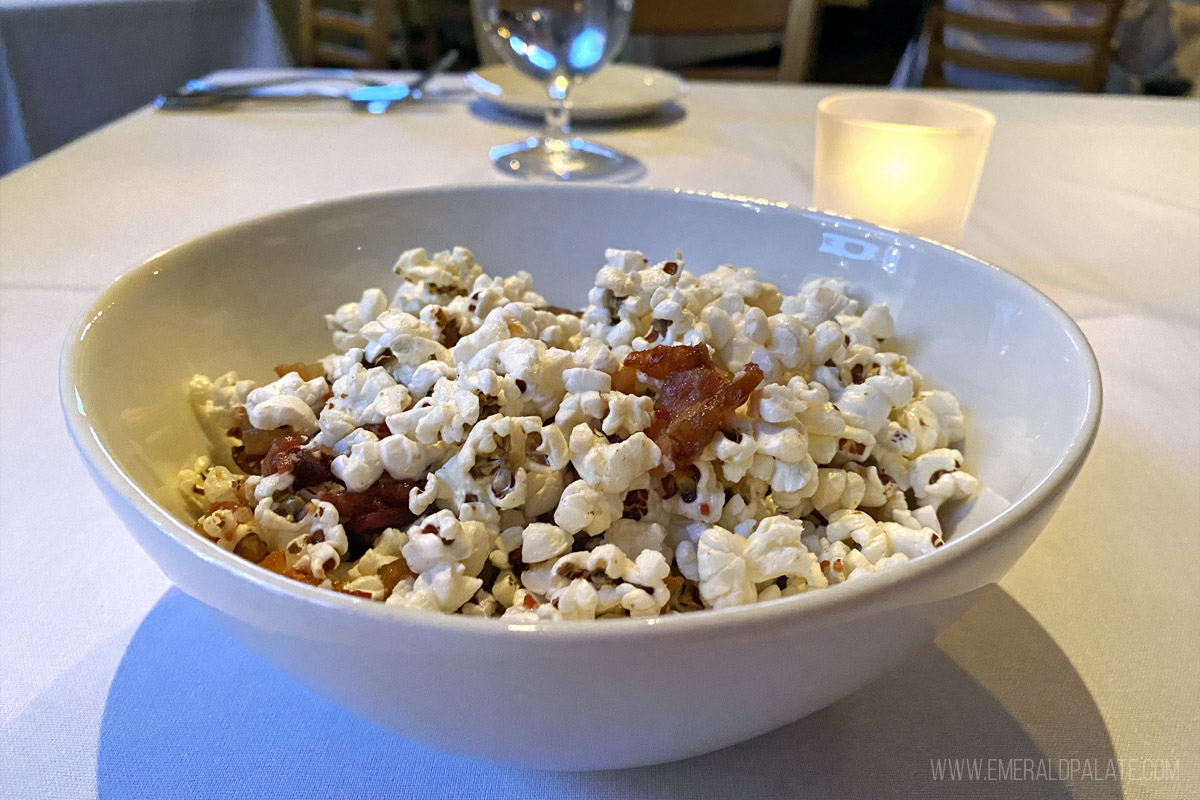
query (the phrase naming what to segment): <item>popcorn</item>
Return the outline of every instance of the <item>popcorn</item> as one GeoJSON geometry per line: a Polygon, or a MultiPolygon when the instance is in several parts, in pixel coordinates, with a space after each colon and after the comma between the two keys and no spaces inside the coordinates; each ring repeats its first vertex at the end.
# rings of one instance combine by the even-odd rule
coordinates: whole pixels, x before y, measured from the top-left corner
{"type": "Polygon", "coordinates": [[[360,334],[365,340],[364,357],[371,362],[387,360],[398,382],[406,384],[410,383],[417,369],[429,361],[452,363],[449,350],[434,338],[432,329],[410,313],[390,308],[360,329],[360,334]]]}
{"type": "Polygon", "coordinates": [[[521,558],[528,563],[538,563],[551,559],[569,552],[573,544],[572,536],[557,526],[544,523],[533,523],[524,529],[521,550],[521,558]]]}
{"type": "Polygon", "coordinates": [[[227,431],[234,426],[234,410],[245,405],[247,397],[254,387],[254,382],[249,380],[239,380],[237,373],[232,371],[212,379],[202,375],[194,375],[189,382],[188,390],[191,406],[207,437],[222,454],[235,444],[236,440],[227,435],[227,431]]]}
{"type": "Polygon", "coordinates": [[[927,452],[917,457],[912,463],[909,475],[909,483],[916,498],[935,508],[949,500],[972,496],[979,488],[978,482],[973,476],[959,471],[962,461],[962,455],[956,450],[942,448],[927,452]]]}
{"type": "Polygon", "coordinates": [[[568,485],[563,491],[557,508],[554,513],[554,522],[566,531],[573,534],[583,532],[593,536],[602,533],[621,517],[623,510],[623,501],[615,495],[603,493],[589,485],[585,481],[579,480],[568,485]]]}
{"type": "Polygon", "coordinates": [[[414,578],[408,578],[399,582],[385,602],[401,608],[448,613],[456,611],[479,590],[483,582],[478,578],[466,576],[464,565],[457,563],[438,563],[428,571],[414,578]]]}
{"type": "Polygon", "coordinates": [[[476,521],[459,521],[450,510],[441,510],[413,524],[408,531],[408,542],[401,548],[401,552],[410,569],[420,574],[426,573],[439,564],[455,563],[463,565],[465,576],[477,576],[487,559],[491,542],[485,525],[476,521]]]}
{"type": "Polygon", "coordinates": [[[632,562],[616,545],[604,544],[591,551],[565,555],[554,564],[551,599],[565,619],[591,619],[599,615],[621,609],[633,616],[645,616],[655,614],[668,602],[670,593],[664,582],[671,569],[660,552],[649,550],[644,551],[632,562]]]}
{"type": "Polygon", "coordinates": [[[824,585],[816,557],[808,550],[801,540],[805,533],[805,523],[782,516],[773,516],[761,521],[747,539],[742,555],[745,562],[748,580],[756,584],[773,581],[781,577],[802,578],[810,585],[824,585]]]}
{"type": "Polygon", "coordinates": [[[750,569],[745,557],[746,540],[729,531],[719,527],[711,527],[704,532],[697,547],[697,570],[701,597],[708,606],[715,608],[749,604],[756,601],[758,594],[754,583],[750,576],[750,569]]]}
{"type": "Polygon", "coordinates": [[[378,317],[390,305],[386,296],[379,288],[371,288],[364,292],[359,302],[353,302],[342,305],[332,314],[325,315],[326,326],[333,332],[333,342],[339,351],[345,352],[353,348],[361,348],[366,346],[367,340],[358,334],[362,326],[378,317]]]}
{"type": "Polygon", "coordinates": [[[192,467],[180,471],[178,478],[180,491],[188,505],[195,510],[206,510],[213,504],[234,502],[237,498],[237,490],[243,481],[224,466],[214,465],[209,457],[201,456],[195,460],[192,467]]]}
{"type": "Polygon", "coordinates": [[[605,543],[613,544],[629,556],[636,559],[642,552],[650,550],[665,554],[664,549],[666,530],[661,524],[654,522],[646,523],[629,519],[618,519],[613,522],[604,536],[605,543]]]}
{"type": "Polygon", "coordinates": [[[818,471],[817,490],[811,499],[814,510],[826,516],[840,509],[856,509],[865,495],[865,481],[858,474],[839,469],[822,468],[818,471]]]}
{"type": "Polygon", "coordinates": [[[561,432],[553,425],[543,426],[539,417],[506,417],[494,415],[475,424],[460,450],[437,471],[441,489],[437,498],[459,505],[484,499],[494,509],[519,508],[546,486],[545,471],[560,470],[566,465],[566,447],[561,432]]]}
{"type": "Polygon", "coordinates": [[[402,280],[393,300],[393,304],[404,311],[416,313],[428,305],[445,305],[455,297],[466,294],[476,279],[482,276],[482,269],[475,263],[473,254],[465,248],[456,247],[451,251],[437,252],[431,260],[424,247],[404,251],[392,269],[402,280]]]}
{"type": "Polygon", "coordinates": [[[387,417],[387,426],[392,433],[404,435],[419,445],[432,445],[442,441],[452,445],[461,443],[469,430],[479,419],[482,406],[478,394],[453,379],[441,378],[434,385],[432,395],[418,400],[409,410],[401,410],[387,417]]]}
{"type": "Polygon", "coordinates": [[[569,442],[571,461],[581,479],[590,486],[606,493],[621,494],[633,487],[633,483],[661,463],[661,453],[657,445],[643,433],[637,433],[627,439],[611,443],[604,437],[597,435],[587,425],[579,424],[572,429],[569,442]]]}
{"type": "Polygon", "coordinates": [[[347,489],[353,492],[363,492],[380,478],[384,471],[378,439],[374,434],[358,427],[339,442],[339,448],[343,451],[333,461],[331,467],[333,475],[340,479],[347,489]]]}
{"type": "Polygon", "coordinates": [[[724,266],[697,276],[686,270],[681,256],[655,264],[636,251],[608,250],[580,315],[547,304],[526,272],[500,278],[484,274],[469,249],[408,251],[394,265],[400,282],[391,298],[376,287],[324,317],[337,351],[319,360],[322,377],[300,367],[261,387],[230,372],[213,379],[195,375],[188,386],[194,410],[214,449],[179,472],[177,485],[198,517],[196,530],[219,546],[292,578],[404,609],[497,618],[514,625],[647,616],[776,600],[870,575],[931,553],[944,543],[939,508],[974,495],[980,482],[962,469],[963,412],[952,393],[931,389],[904,356],[886,349],[896,327],[885,305],[859,303],[844,280],[819,277],[787,296],[745,267],[724,266]]]}
{"type": "Polygon", "coordinates": [[[261,430],[271,430],[286,427],[302,435],[314,434],[318,428],[316,412],[329,394],[330,388],[324,377],[318,377],[306,382],[296,372],[291,372],[276,381],[250,391],[246,396],[245,409],[252,426],[261,430]]]}

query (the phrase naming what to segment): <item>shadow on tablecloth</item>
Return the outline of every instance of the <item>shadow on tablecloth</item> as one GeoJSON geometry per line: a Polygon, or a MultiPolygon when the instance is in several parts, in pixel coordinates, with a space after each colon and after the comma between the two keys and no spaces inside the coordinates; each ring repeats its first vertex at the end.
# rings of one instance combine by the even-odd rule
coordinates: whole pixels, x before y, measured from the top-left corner
{"type": "MultiPolygon", "coordinates": [[[[1033,798],[1120,799],[1123,793],[1117,780],[1095,780],[1079,775],[1084,759],[1095,763],[1101,777],[1116,755],[1095,702],[1063,652],[1033,618],[1005,592],[993,586],[967,615],[904,665],[857,694],[790,726],[717,753],[657,767],[593,773],[549,773],[484,765],[417,746],[348,715],[263,663],[226,635],[198,603],[172,589],[143,621],[128,647],[111,686],[101,727],[97,774],[100,798],[324,797],[417,798],[601,798],[605,800],[806,797],[1033,798]],[[1016,763],[1020,780],[936,780],[933,763],[940,759],[984,759],[1016,763]],[[1058,779],[1071,769],[1069,759],[1076,759],[1076,780],[1058,779]]],[[[721,676],[705,676],[697,664],[698,694],[721,676]]],[[[520,730],[495,733],[519,739],[520,730]]]]}

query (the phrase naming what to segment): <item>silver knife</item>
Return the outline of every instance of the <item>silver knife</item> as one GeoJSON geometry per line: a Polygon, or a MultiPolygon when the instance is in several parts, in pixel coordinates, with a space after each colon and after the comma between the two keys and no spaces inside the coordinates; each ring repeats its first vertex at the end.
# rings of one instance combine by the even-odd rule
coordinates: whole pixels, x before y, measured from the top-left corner
{"type": "Polygon", "coordinates": [[[315,81],[332,81],[347,82],[357,85],[384,85],[384,81],[376,80],[363,71],[343,68],[306,68],[281,75],[275,75],[247,82],[226,83],[222,82],[217,83],[204,79],[192,79],[173,93],[178,95],[239,93],[254,89],[291,84],[309,83],[315,81]]]}
{"type": "Polygon", "coordinates": [[[380,86],[364,86],[350,91],[346,95],[355,109],[374,114],[386,113],[393,104],[415,97],[419,97],[424,86],[433,78],[450,67],[457,61],[459,54],[458,49],[451,49],[436,62],[419,75],[416,79],[407,84],[397,82],[380,86]]]}

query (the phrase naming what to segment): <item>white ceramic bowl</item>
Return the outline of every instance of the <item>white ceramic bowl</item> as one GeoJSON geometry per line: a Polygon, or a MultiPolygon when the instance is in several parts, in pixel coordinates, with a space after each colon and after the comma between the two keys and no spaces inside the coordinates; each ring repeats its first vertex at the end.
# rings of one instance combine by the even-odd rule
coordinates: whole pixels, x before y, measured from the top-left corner
{"type": "Polygon", "coordinates": [[[999,579],[1033,541],[1078,471],[1094,437],[1100,412],[1100,381],[1094,356],[1076,325],[1048,299],[1012,275],[939,245],[820,213],[743,199],[623,188],[510,185],[386,193],[312,205],[225,229],[159,254],[108,287],[67,338],[60,371],[63,405],[71,433],[106,498],[145,550],[181,589],[211,608],[232,635],[283,671],[364,719],[440,749],[496,761],[554,769],[589,769],[643,765],[691,756],[740,742],[816,711],[877,678],[967,610],[980,588],[999,579]],[[511,626],[492,620],[408,612],[291,582],[234,556],[195,534],[171,485],[176,471],[207,446],[186,402],[185,382],[195,372],[214,374],[230,369],[266,379],[275,363],[309,360],[332,349],[320,315],[371,286],[389,287],[394,257],[407,247],[442,248],[469,245],[489,272],[529,269],[552,303],[579,306],[607,247],[637,248],[660,260],[681,246],[692,269],[708,269],[727,262],[753,267],[788,291],[814,273],[846,277],[870,299],[887,301],[896,317],[899,348],[934,382],[957,393],[969,413],[966,464],[991,491],[951,525],[948,545],[869,580],[748,607],[649,619],[511,626]]]}

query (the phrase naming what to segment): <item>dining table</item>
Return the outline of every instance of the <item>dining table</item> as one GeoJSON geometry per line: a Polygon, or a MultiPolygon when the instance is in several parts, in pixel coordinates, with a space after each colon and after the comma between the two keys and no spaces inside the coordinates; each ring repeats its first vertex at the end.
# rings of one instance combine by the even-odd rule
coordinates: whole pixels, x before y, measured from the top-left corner
{"type": "MultiPolygon", "coordinates": [[[[1012,570],[930,645],[870,686],[796,723],[720,752],[664,765],[610,772],[539,772],[476,762],[426,749],[350,716],[250,654],[225,633],[200,604],[172,587],[106,505],[69,438],[59,406],[58,357],[71,322],[120,274],[172,246],[239,221],[330,198],[406,188],[508,182],[489,162],[488,148],[536,133],[539,122],[507,115],[462,90],[461,76],[447,75],[424,98],[372,116],[335,101],[248,102],[213,111],[164,112],[142,108],[0,178],[0,786],[2,798],[283,798],[310,797],[483,798],[1200,798],[1200,233],[1200,101],[1051,94],[945,92],[991,111],[998,120],[969,222],[958,247],[1032,283],[1077,320],[1099,359],[1104,411],[1091,456],[1046,529],[1012,570]]],[[[846,87],[696,82],[685,97],[650,116],[580,128],[587,136],[636,156],[644,167],[632,184],[810,204],[817,102],[846,87]]],[[[679,680],[704,680],[705,663],[670,665],[679,680]]],[[[522,730],[494,731],[521,742],[522,730]]]]}

